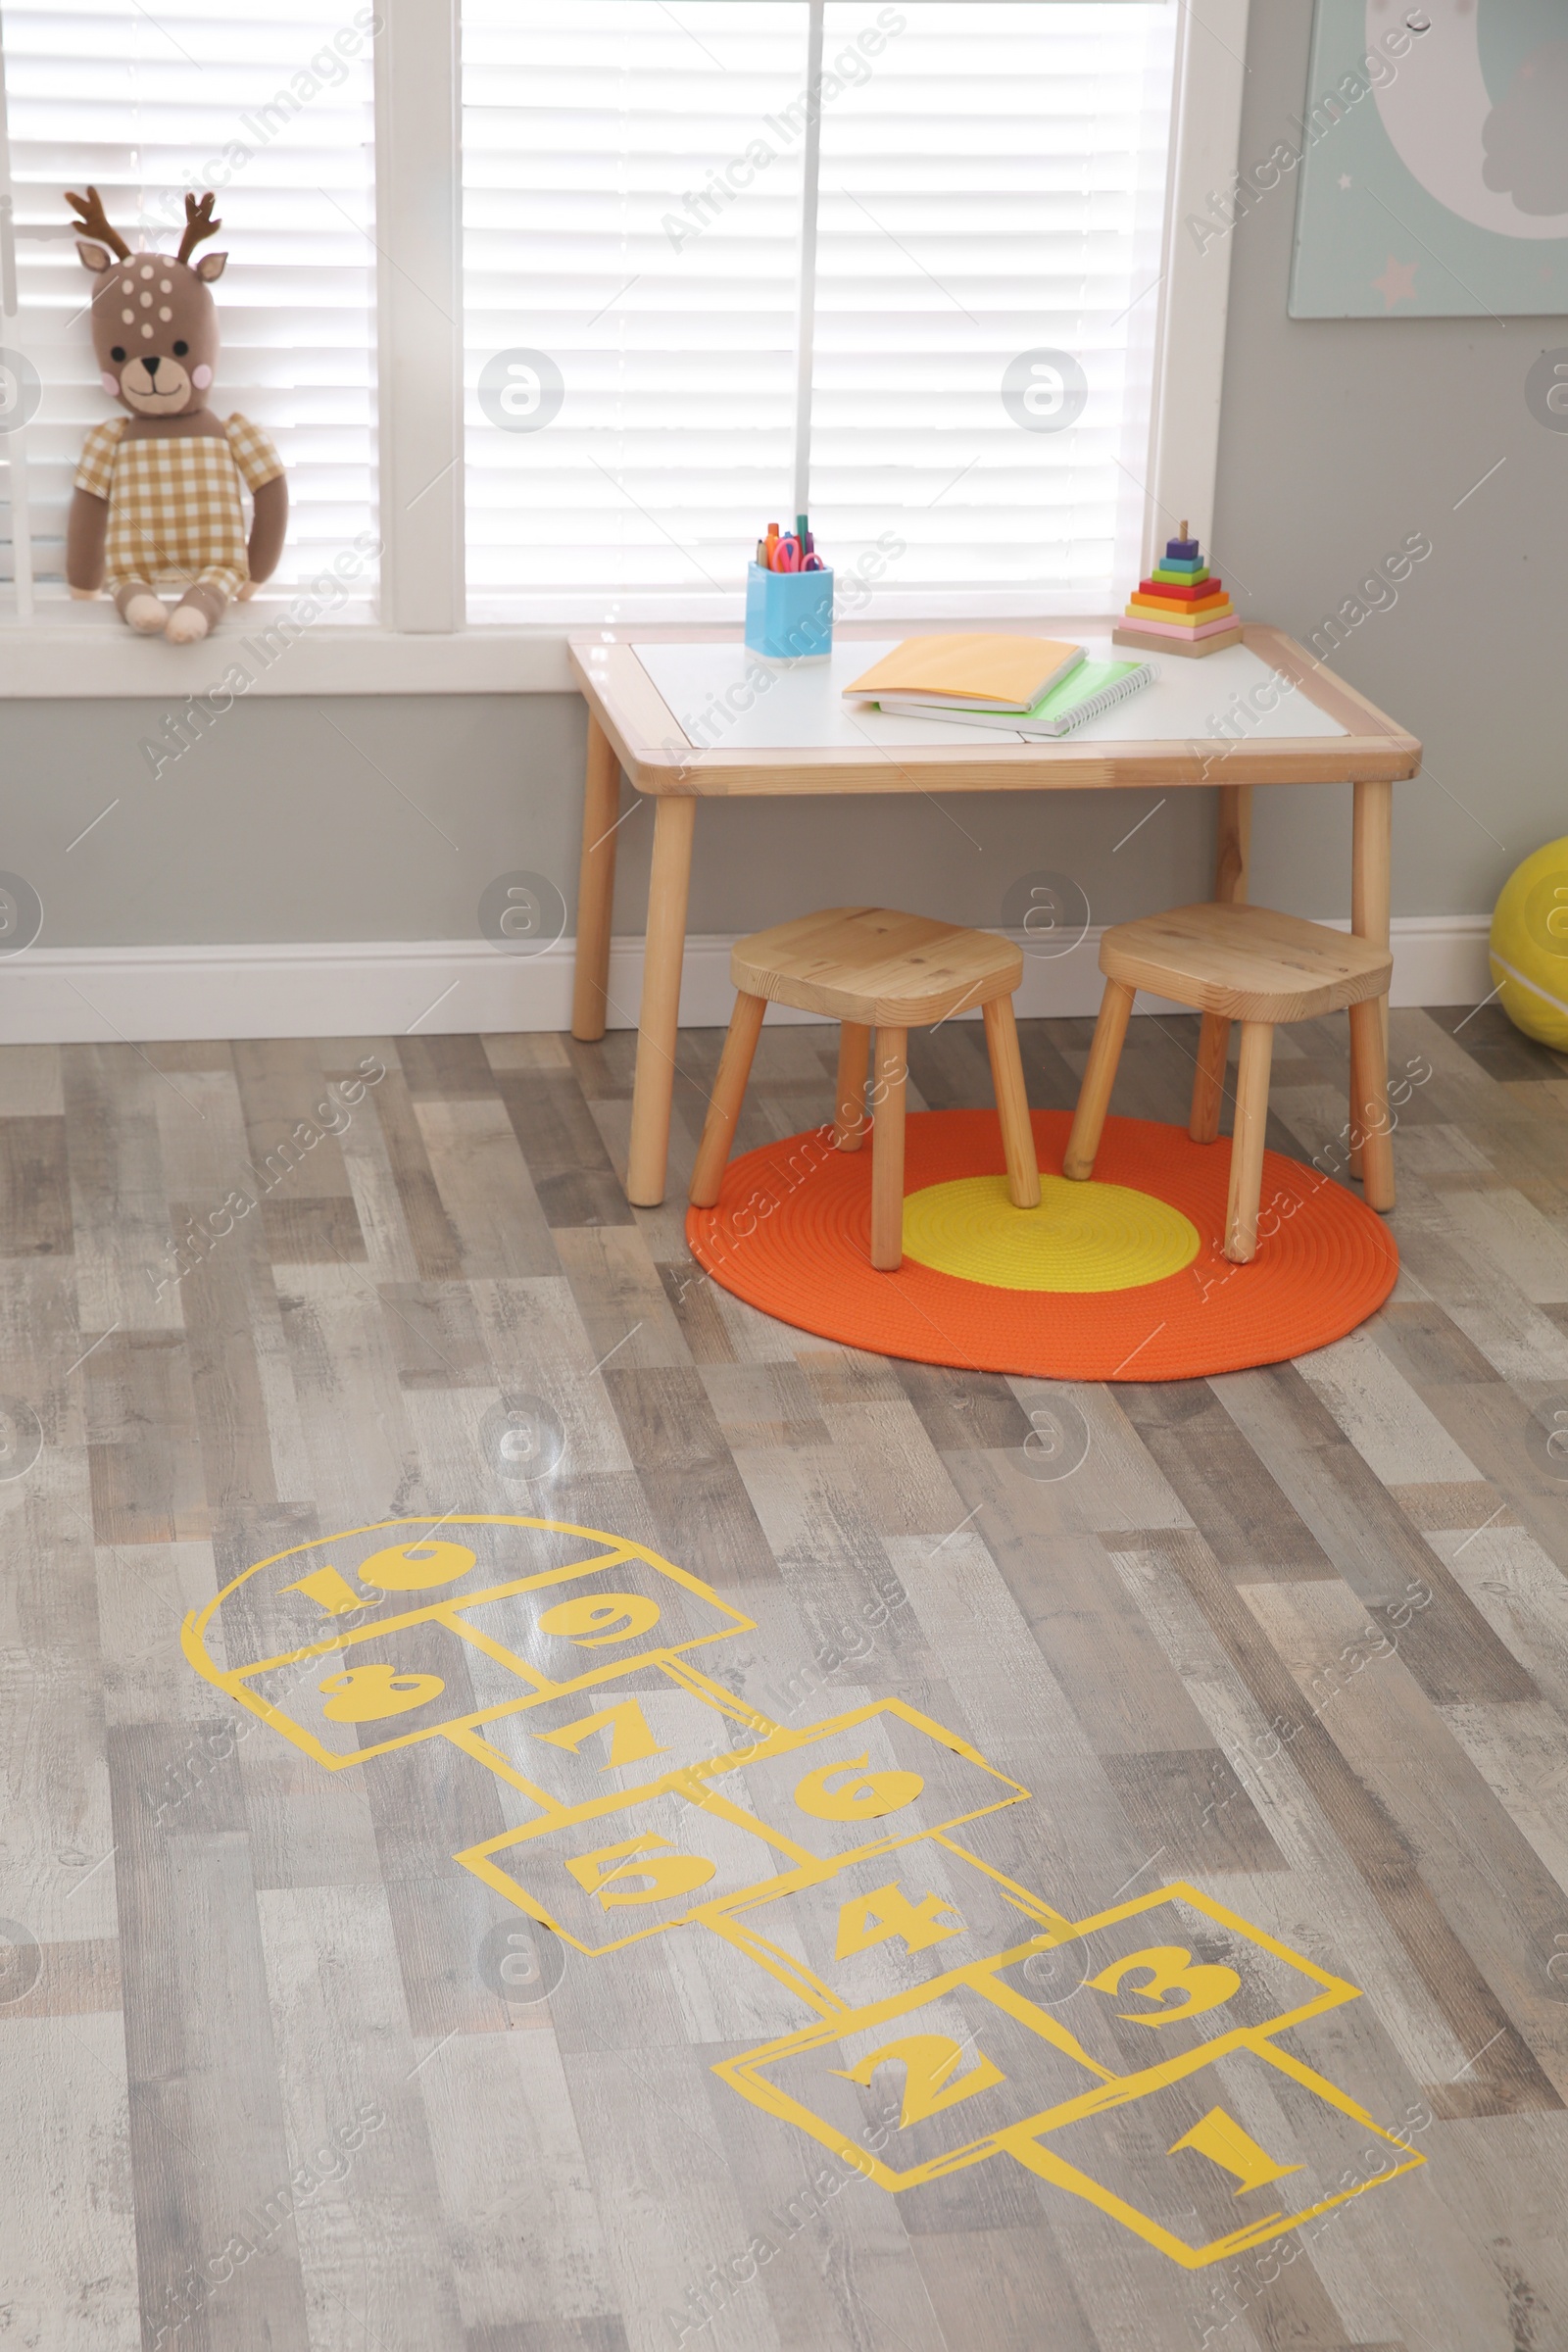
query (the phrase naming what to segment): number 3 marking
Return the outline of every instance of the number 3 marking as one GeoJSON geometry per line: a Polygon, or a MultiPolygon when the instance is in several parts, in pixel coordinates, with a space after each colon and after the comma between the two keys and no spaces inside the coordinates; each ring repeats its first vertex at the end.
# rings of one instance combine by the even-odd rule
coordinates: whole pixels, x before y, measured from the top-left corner
{"type": "Polygon", "coordinates": [[[1114,1962],[1087,1982],[1094,1988],[1114,1996],[1119,1991],[1123,1979],[1135,1971],[1150,1971],[1150,1982],[1131,1988],[1134,1996],[1156,2002],[1159,2014],[1118,2012],[1125,2022],[1137,2022],[1152,2028],[1197,2015],[1225,2003],[1242,1987],[1239,1973],[1223,1965],[1195,1963],[1188,1948],[1166,1945],[1146,1948],[1114,1962]]]}

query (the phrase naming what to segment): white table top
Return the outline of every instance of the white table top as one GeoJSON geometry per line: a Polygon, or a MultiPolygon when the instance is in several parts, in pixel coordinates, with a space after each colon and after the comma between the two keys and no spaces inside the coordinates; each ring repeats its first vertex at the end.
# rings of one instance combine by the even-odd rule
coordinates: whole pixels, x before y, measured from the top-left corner
{"type": "MultiPolygon", "coordinates": [[[[1007,730],[885,713],[864,703],[844,703],[841,690],[903,640],[841,639],[827,661],[772,665],[735,642],[662,642],[632,638],[631,651],[694,745],[721,741],[726,749],[866,748],[873,745],[1003,745],[1042,741],[1007,730]],[[703,726],[703,714],[734,688],[749,685],[756,697],[747,710],[730,704],[703,726]]],[[[1087,721],[1062,740],[1074,743],[1211,740],[1233,701],[1277,674],[1246,646],[1232,646],[1201,660],[1144,656],[1159,669],[1155,680],[1099,718],[1087,721]]],[[[1255,716],[1244,731],[1256,739],[1344,738],[1349,731],[1298,691],[1281,693],[1273,710],[1255,716]]],[[[1137,658],[1101,635],[1080,637],[1090,661],[1137,658]]]]}

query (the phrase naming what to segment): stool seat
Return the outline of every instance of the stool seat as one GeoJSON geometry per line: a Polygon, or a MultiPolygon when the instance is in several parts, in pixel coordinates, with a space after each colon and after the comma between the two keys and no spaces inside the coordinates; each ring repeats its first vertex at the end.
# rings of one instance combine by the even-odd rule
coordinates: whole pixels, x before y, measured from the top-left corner
{"type": "Polygon", "coordinates": [[[1392,970],[1392,953],[1367,941],[1287,913],[1246,905],[1199,904],[1114,925],[1102,935],[1099,964],[1106,977],[1230,1019],[1280,1024],[1317,1016],[1387,993],[1392,970]]]}
{"type": "Polygon", "coordinates": [[[1277,910],[1233,903],[1193,905],[1109,927],[1101,939],[1100,965],[1107,980],[1062,1166],[1068,1180],[1091,1179],[1137,990],[1143,989],[1202,1012],[1188,1134],[1199,1144],[1216,1141],[1231,1021],[1242,1024],[1223,1253],[1235,1263],[1248,1264],[1256,1253],[1274,1028],[1343,1008],[1348,1012],[1351,1050],[1352,1149],[1360,1157],[1368,1205],[1386,1211],[1394,1204],[1393,1162],[1388,1124],[1385,1045],[1380,1003],[1390,985],[1393,957],[1388,948],[1277,910]]]}
{"type": "Polygon", "coordinates": [[[740,993],[866,1026],[923,1026],[1014,992],[1022,977],[1022,952],[1002,937],[874,906],[827,908],[772,927],[738,942],[731,953],[732,983],[740,993]]]}
{"type": "Polygon", "coordinates": [[[993,935],[883,907],[856,906],[822,909],[748,937],[734,946],[731,962],[736,1001],[699,1148],[689,1197],[701,1208],[716,1203],[767,1002],[834,1017],[841,1025],[833,1142],[838,1151],[857,1152],[868,1128],[872,1138],[870,1258],[877,1270],[896,1271],[902,1260],[907,1029],[933,1025],[973,1006],[982,1009],[1011,1201],[1019,1209],[1037,1208],[1042,1197],[1011,998],[1022,976],[1022,951],[993,935]],[[875,1034],[871,1115],[867,1115],[866,1083],[875,1034]]]}

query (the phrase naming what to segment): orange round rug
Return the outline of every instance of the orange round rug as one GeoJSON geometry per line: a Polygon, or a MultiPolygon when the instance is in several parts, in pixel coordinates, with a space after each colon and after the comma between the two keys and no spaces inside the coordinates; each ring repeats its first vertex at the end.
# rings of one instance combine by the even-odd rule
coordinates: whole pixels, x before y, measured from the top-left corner
{"type": "Polygon", "coordinates": [[[1274,1362],[1312,1351],[1357,1327],[1385,1300],[1397,1275],[1397,1250],[1383,1220],[1313,1167],[1266,1152],[1257,1256],[1237,1267],[1221,1254],[1230,1145],[1196,1146],[1182,1129],[1145,1120],[1108,1119],[1091,1184],[1068,1184],[1059,1174],[1072,1114],[1061,1110],[1032,1113],[1044,1196],[1038,1210],[1017,1211],[1006,1197],[1000,1130],[993,1110],[912,1113],[906,1122],[904,1265],[878,1274],[869,1265],[871,1148],[842,1154],[823,1128],[753,1152],[730,1163],[715,1207],[688,1210],[687,1236],[695,1257],[722,1287],[770,1316],[829,1340],[876,1353],[964,1368],[1055,1379],[1148,1381],[1201,1377],[1274,1362]]]}

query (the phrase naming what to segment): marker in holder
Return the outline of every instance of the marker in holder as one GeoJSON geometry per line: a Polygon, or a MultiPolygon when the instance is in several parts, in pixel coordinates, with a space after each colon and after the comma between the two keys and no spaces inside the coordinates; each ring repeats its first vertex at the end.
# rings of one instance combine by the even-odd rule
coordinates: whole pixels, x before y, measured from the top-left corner
{"type": "Polygon", "coordinates": [[[748,572],[744,634],[746,647],[766,660],[782,662],[826,660],[832,651],[833,576],[831,569],[774,570],[753,561],[748,572]]]}

